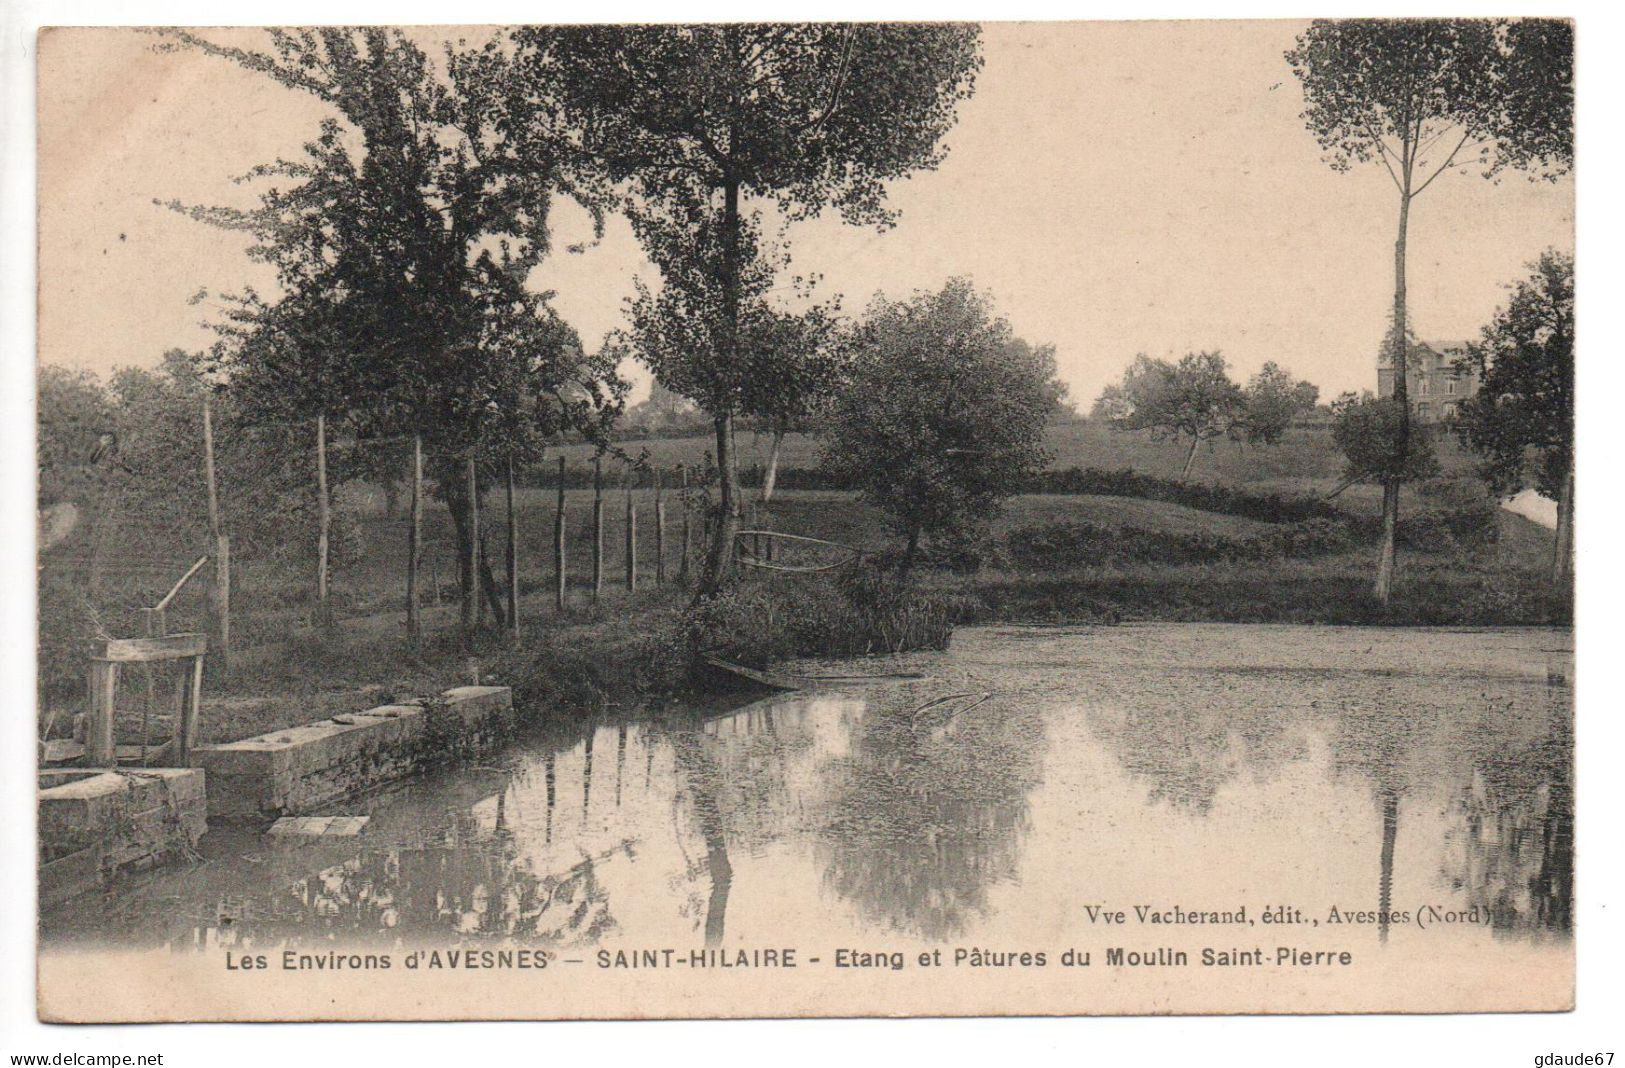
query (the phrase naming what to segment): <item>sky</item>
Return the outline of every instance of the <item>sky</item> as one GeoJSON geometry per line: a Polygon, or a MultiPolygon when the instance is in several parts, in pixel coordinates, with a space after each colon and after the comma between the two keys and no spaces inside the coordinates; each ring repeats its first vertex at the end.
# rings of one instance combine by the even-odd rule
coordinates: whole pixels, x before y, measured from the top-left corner
{"type": "MultiPolygon", "coordinates": [[[[853,313],[879,292],[895,300],[963,274],[986,291],[1020,337],[1054,346],[1060,375],[1082,410],[1141,352],[1161,357],[1217,348],[1243,380],[1271,360],[1320,386],[1322,397],[1375,387],[1374,357],[1392,299],[1397,193],[1378,164],[1336,174],[1302,124],[1302,93],[1282,56],[1304,24],[1276,21],[986,24],[985,66],[947,139],[947,160],[889,187],[898,222],[887,231],[849,226],[832,214],[792,226],[788,237],[795,273],[816,272],[853,313]]],[[[326,113],[320,102],[209,56],[154,53],[150,37],[126,30],[49,31],[40,43],[40,360],[102,373],[123,365],[153,366],[169,347],[203,348],[211,302],[191,303],[198,290],[274,289],[268,269],[247,259],[243,235],[215,230],[152,203],[157,200],[248,206],[254,190],[232,180],[262,161],[295,156],[326,113]]],[[[1450,173],[1413,202],[1410,234],[1410,316],[1423,340],[1474,337],[1543,248],[1573,249],[1573,182],[1450,173]]],[[[532,278],[590,346],[620,325],[635,277],[657,278],[622,219],[579,255],[562,250],[592,235],[585,214],[565,208],[557,219],[555,254],[532,278]]],[[[629,366],[640,396],[648,374],[629,366]]]]}

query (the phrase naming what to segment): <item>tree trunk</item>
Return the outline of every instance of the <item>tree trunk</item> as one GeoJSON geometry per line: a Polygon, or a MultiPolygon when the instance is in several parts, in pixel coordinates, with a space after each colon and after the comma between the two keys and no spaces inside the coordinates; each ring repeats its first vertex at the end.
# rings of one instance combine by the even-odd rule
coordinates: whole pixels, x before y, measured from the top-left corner
{"type": "Polygon", "coordinates": [[[921,538],[921,528],[916,524],[909,529],[904,553],[900,561],[898,571],[899,579],[906,578],[910,573],[915,562],[921,538]]]}
{"type": "Polygon", "coordinates": [[[316,441],[318,516],[319,524],[317,554],[317,609],[318,621],[321,626],[327,626],[332,622],[328,597],[328,575],[331,513],[327,476],[325,430],[325,414],[318,413],[316,425],[316,441]]]}
{"type": "Polygon", "coordinates": [[[592,553],[592,600],[596,604],[601,597],[603,573],[603,549],[604,507],[602,497],[602,455],[600,452],[594,459],[592,527],[593,536],[592,553]]]}
{"type": "Polygon", "coordinates": [[[565,458],[561,455],[558,461],[559,476],[554,534],[554,556],[556,609],[561,612],[566,608],[566,519],[565,458]]]}
{"type": "Polygon", "coordinates": [[[407,629],[409,641],[415,646],[421,642],[422,631],[419,589],[422,555],[423,487],[422,446],[421,435],[414,434],[413,449],[408,556],[407,591],[407,629]]]}
{"type": "Polygon", "coordinates": [[[484,598],[483,604],[490,609],[494,627],[500,630],[508,628],[509,623],[502,588],[496,577],[492,562],[493,556],[488,550],[486,538],[488,526],[480,531],[479,560],[480,584],[484,598]]]}
{"type": "Polygon", "coordinates": [[[1563,585],[1569,581],[1573,555],[1574,485],[1574,474],[1572,464],[1564,479],[1560,493],[1552,573],[1553,584],[1563,585]]]}
{"type": "Polygon", "coordinates": [[[1397,455],[1392,458],[1395,470],[1384,479],[1382,542],[1373,592],[1379,603],[1386,605],[1390,600],[1397,556],[1397,531],[1399,520],[1400,474],[1408,457],[1410,428],[1408,398],[1407,280],[1406,275],[1407,236],[1410,201],[1410,171],[1414,161],[1408,151],[1404,160],[1399,219],[1395,247],[1394,338],[1392,357],[1394,381],[1393,398],[1397,408],[1399,421],[1395,444],[1397,455]]]}
{"type": "Polygon", "coordinates": [[[461,516],[453,516],[459,531],[460,561],[461,624],[465,641],[471,640],[477,625],[479,612],[478,576],[479,548],[478,490],[475,462],[471,456],[465,463],[461,493],[461,516]]]}
{"type": "Polygon", "coordinates": [[[1390,478],[1384,481],[1383,524],[1381,545],[1373,594],[1381,604],[1386,605],[1390,599],[1395,563],[1395,556],[1398,516],[1398,498],[1401,482],[1396,478],[1390,478]]]}
{"type": "Polygon", "coordinates": [[[769,454],[761,491],[761,502],[765,504],[770,503],[775,489],[777,472],[782,446],[786,433],[783,429],[775,429],[772,434],[769,454]]]}
{"type": "MultiPolygon", "coordinates": [[[[720,487],[719,514],[705,571],[697,593],[698,598],[710,597],[720,589],[731,569],[734,537],[739,528],[740,508],[737,461],[732,411],[714,412],[720,487]]],[[[730,175],[724,183],[724,207],[722,224],[724,272],[723,283],[723,359],[730,367],[738,362],[740,189],[738,180],[730,175]]]]}
{"type": "Polygon", "coordinates": [[[518,572],[518,544],[517,521],[515,510],[515,478],[511,454],[506,462],[506,545],[505,566],[508,585],[508,609],[507,624],[517,642],[519,635],[520,618],[519,609],[520,586],[518,572]]]}
{"type": "Polygon", "coordinates": [[[734,459],[735,444],[732,416],[723,416],[714,420],[719,463],[719,499],[705,571],[697,595],[703,598],[718,592],[731,570],[734,542],[740,523],[739,505],[736,479],[729,474],[736,471],[734,459]]]}
{"type": "Polygon", "coordinates": [[[469,483],[466,465],[461,473],[452,467],[440,483],[446,487],[446,503],[453,527],[459,564],[458,574],[461,597],[461,623],[466,637],[471,637],[489,604],[497,626],[504,626],[507,619],[500,585],[491,566],[490,554],[485,551],[485,539],[478,515],[478,503],[469,499],[469,483]]]}
{"type": "Polygon", "coordinates": [[[1200,444],[1201,440],[1199,436],[1193,436],[1192,442],[1187,454],[1181,475],[1182,479],[1188,478],[1192,469],[1198,448],[1200,444]]]}

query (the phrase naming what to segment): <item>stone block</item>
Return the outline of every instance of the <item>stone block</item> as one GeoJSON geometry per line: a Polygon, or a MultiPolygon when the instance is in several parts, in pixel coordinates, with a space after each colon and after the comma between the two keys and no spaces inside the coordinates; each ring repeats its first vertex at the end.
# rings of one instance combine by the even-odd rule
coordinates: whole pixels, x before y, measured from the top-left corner
{"type": "Polygon", "coordinates": [[[492,730],[505,728],[512,715],[511,691],[504,687],[459,687],[428,705],[389,705],[221,745],[201,746],[194,749],[194,762],[208,772],[210,815],[224,819],[249,819],[298,814],[398,779],[414,771],[440,738],[459,749],[469,742],[478,747],[492,730]]]}

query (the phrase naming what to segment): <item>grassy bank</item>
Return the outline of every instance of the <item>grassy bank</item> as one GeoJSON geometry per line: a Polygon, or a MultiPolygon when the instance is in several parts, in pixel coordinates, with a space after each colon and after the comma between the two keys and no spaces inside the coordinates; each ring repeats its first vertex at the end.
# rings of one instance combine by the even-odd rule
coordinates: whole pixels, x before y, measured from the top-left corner
{"type": "Polygon", "coordinates": [[[611,599],[558,614],[536,597],[524,605],[527,621],[516,644],[510,635],[487,631],[466,648],[453,626],[437,631],[416,651],[387,628],[337,628],[284,644],[271,655],[250,657],[209,690],[203,727],[204,741],[232,740],[469,683],[512,686],[523,715],[533,723],[592,715],[608,707],[641,705],[675,699],[705,703],[712,680],[700,673],[703,652],[758,666],[802,656],[852,656],[946,647],[955,622],[969,617],[971,604],[954,592],[897,586],[889,572],[865,569],[836,580],[742,581],[700,607],[691,606],[688,591],[672,586],[632,599],[611,599]]]}
{"type": "MultiPolygon", "coordinates": [[[[1327,505],[1323,495],[1336,485],[1337,462],[1324,435],[1294,430],[1305,440],[1274,450],[1216,448],[1190,485],[1168,479],[1164,469],[1181,461],[1175,448],[1072,425],[1055,429],[1056,483],[1051,492],[1018,494],[991,524],[973,570],[921,569],[907,597],[880,575],[899,542],[875,511],[842,490],[790,489],[756,511],[753,524],[857,546],[872,554],[881,570],[843,586],[824,578],[754,577],[699,613],[688,610],[689,592],[675,583],[681,518],[668,496],[667,583],[654,585],[653,503],[648,489],[635,492],[642,580],[635,595],[623,589],[624,494],[608,493],[605,586],[596,604],[590,597],[590,491],[569,490],[569,608],[557,612],[551,594],[552,491],[522,488],[516,501],[524,630],[517,650],[506,635],[484,634],[470,656],[458,639],[449,525],[443,506],[429,509],[425,613],[431,636],[420,651],[406,648],[400,600],[405,524],[377,507],[359,507],[358,554],[338,565],[333,585],[341,622],[329,632],[311,628],[309,574],[244,559],[233,595],[237,646],[233,672],[206,686],[205,740],[229,740],[478,680],[513,685],[522,706],[536,718],[579,717],[608,706],[694,698],[693,652],[704,648],[759,666],[798,656],[842,656],[945,645],[954,624],[981,622],[1209,621],[1397,625],[1565,625],[1572,619],[1572,594],[1548,583],[1553,533],[1498,509],[1468,473],[1468,460],[1445,447],[1442,477],[1406,490],[1396,596],[1384,607],[1370,597],[1379,504],[1375,488],[1356,486],[1327,505]],[[1233,463],[1235,480],[1212,477],[1233,463]]],[[[82,705],[70,688],[79,671],[69,663],[66,688],[47,703],[70,715],[82,705]]],[[[704,439],[674,439],[671,448],[704,448],[704,439]]],[[[500,533],[505,517],[499,503],[487,528],[500,533]]],[[[487,545],[501,568],[500,540],[487,545]]],[[[183,612],[176,629],[195,625],[183,612]]]]}

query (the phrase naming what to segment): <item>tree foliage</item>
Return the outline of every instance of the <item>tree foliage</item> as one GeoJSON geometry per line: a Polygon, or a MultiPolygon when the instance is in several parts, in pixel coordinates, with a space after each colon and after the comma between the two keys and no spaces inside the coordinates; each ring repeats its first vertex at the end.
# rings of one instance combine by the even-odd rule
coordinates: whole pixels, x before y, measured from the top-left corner
{"type": "Polygon", "coordinates": [[[763,216],[745,198],[771,203],[787,221],[835,209],[849,222],[885,226],[895,217],[885,203],[886,182],[939,164],[958,103],[969,95],[980,60],[977,28],[967,24],[806,24],[538,27],[515,32],[516,66],[548,90],[543,94],[578,137],[579,146],[625,194],[623,208],[665,283],[660,298],[639,293],[643,322],[634,324],[661,384],[700,403],[715,420],[721,511],[699,593],[714,593],[727,568],[741,508],[732,419],[762,403],[763,368],[756,360],[768,347],[752,344],[772,322],[760,297],[771,287],[778,263],[762,246],[763,216]]]}
{"type": "Polygon", "coordinates": [[[1482,457],[1481,474],[1496,492],[1512,493],[1531,484],[1550,497],[1558,499],[1573,462],[1574,402],[1574,261],[1570,255],[1548,249],[1532,267],[1534,272],[1515,286],[1508,302],[1483,329],[1479,340],[1469,345],[1466,362],[1481,375],[1481,390],[1459,408],[1458,430],[1464,442],[1482,457]]]}
{"type": "Polygon", "coordinates": [[[1107,387],[1097,402],[1096,411],[1120,431],[1147,430],[1156,438],[1189,437],[1195,443],[1223,436],[1240,437],[1246,424],[1246,401],[1242,390],[1229,376],[1226,362],[1218,351],[1191,352],[1175,362],[1139,354],[1125,372],[1121,382],[1107,387]]]}
{"type": "Polygon", "coordinates": [[[832,405],[821,460],[832,476],[858,488],[864,499],[882,511],[893,529],[907,538],[903,569],[911,565],[922,536],[962,532],[987,520],[1024,479],[1047,463],[1042,430],[1053,405],[1055,366],[1053,347],[1035,347],[1014,336],[1008,321],[994,316],[988,300],[963,279],[953,279],[941,291],[894,303],[878,298],[855,333],[852,374],[832,405]]]}
{"type": "Polygon", "coordinates": [[[1245,439],[1252,444],[1279,444],[1294,418],[1302,413],[1313,410],[1319,398],[1319,388],[1305,380],[1295,381],[1289,371],[1270,360],[1249,381],[1244,393],[1246,413],[1245,439]]]}
{"type": "Polygon", "coordinates": [[[1489,178],[1512,166],[1549,179],[1567,171],[1572,162],[1572,24],[1564,20],[1418,19],[1318,19],[1285,56],[1304,87],[1304,120],[1335,170],[1348,171],[1355,163],[1381,162],[1404,195],[1415,196],[1446,170],[1476,169],[1489,178]]]}
{"type": "Polygon", "coordinates": [[[213,354],[249,418],[309,418],[317,410],[363,434],[422,432],[432,455],[452,464],[473,450],[487,469],[513,455],[529,459],[544,441],[568,426],[591,432],[608,426],[626,390],[606,353],[594,358],[526,279],[551,249],[549,223],[554,195],[569,194],[601,214],[603,199],[561,138],[544,139],[528,111],[525,138],[509,137],[516,86],[497,40],[478,48],[447,46],[438,65],[403,32],[381,28],[269,31],[267,50],[226,47],[181,30],[169,34],[172,43],[222,57],[324,101],[335,109],[299,158],[262,165],[245,178],[292,182],[263,188],[258,208],[247,211],[171,204],[197,219],[254,234],[253,256],[275,265],[282,295],[274,301],[243,293],[221,325],[223,340],[213,354]]]}
{"type": "Polygon", "coordinates": [[[1118,383],[1107,386],[1096,402],[1094,416],[1105,419],[1118,431],[1149,431],[1155,439],[1188,439],[1190,443],[1183,471],[1188,476],[1200,443],[1220,438],[1259,444],[1278,444],[1297,413],[1314,405],[1319,391],[1309,382],[1293,380],[1289,372],[1270,361],[1243,387],[1230,378],[1227,363],[1218,351],[1188,353],[1176,362],[1139,354],[1118,383]]]}
{"type": "Polygon", "coordinates": [[[774,202],[789,217],[807,217],[833,206],[850,222],[885,225],[894,218],[885,201],[885,182],[938,164],[946,151],[940,141],[955,120],[956,105],[970,95],[979,65],[978,28],[967,24],[898,24],[779,23],[657,26],[528,27],[515,32],[520,69],[533,71],[552,86],[566,121],[580,132],[580,147],[603,164],[612,180],[627,182],[644,210],[671,209],[674,218],[696,207],[716,207],[718,193],[731,183],[774,202]]]}

